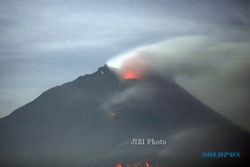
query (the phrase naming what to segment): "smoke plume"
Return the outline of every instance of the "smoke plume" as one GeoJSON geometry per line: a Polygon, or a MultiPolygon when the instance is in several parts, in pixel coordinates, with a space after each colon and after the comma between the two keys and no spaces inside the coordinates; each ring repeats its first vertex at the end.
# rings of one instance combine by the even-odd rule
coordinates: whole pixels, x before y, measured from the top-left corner
{"type": "MultiPolygon", "coordinates": [[[[250,119],[249,111],[250,105],[247,100],[250,98],[250,67],[250,42],[234,41],[233,42],[223,41],[213,37],[197,36],[187,36],[168,39],[157,43],[138,47],[120,55],[119,55],[108,61],[108,66],[112,68],[117,72],[122,71],[124,62],[139,55],[140,59],[144,62],[147,62],[147,69],[142,69],[146,66],[141,66],[142,70],[150,71],[151,70],[165,77],[171,76],[178,83],[197,97],[202,101],[222,114],[246,128],[250,130],[250,124],[248,120],[250,119]]],[[[140,63],[136,64],[140,69],[140,63]]]]}

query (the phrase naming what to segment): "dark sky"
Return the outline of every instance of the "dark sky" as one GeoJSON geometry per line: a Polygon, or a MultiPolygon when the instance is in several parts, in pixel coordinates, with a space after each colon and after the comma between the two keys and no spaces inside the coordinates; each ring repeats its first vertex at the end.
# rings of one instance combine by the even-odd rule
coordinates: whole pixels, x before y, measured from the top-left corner
{"type": "Polygon", "coordinates": [[[250,2],[246,0],[171,0],[106,0],[74,0],[70,1],[62,0],[45,0],[41,1],[33,0],[0,0],[0,117],[4,116],[8,114],[18,107],[32,100],[48,88],[65,83],[74,79],[80,75],[93,72],[100,66],[106,63],[108,59],[118,54],[127,50],[141,45],[153,43],[175,37],[180,37],[190,35],[198,35],[213,36],[229,42],[234,43],[250,40],[250,2]]]}

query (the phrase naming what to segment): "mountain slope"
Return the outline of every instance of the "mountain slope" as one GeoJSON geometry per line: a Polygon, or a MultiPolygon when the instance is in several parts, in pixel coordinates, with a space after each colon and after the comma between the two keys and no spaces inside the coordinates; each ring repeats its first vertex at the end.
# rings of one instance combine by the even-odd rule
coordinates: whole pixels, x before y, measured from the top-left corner
{"type": "Polygon", "coordinates": [[[211,162],[219,165],[229,163],[241,164],[248,154],[250,137],[248,133],[230,122],[202,103],[179,86],[171,79],[163,79],[155,74],[142,79],[122,80],[105,65],[92,74],[80,77],[73,81],[50,89],[30,103],[18,109],[8,116],[0,120],[0,164],[8,166],[112,166],[117,162],[133,162],[139,160],[145,161],[147,159],[160,166],[181,166],[185,164],[196,166],[211,166],[211,162]],[[201,158],[201,153],[205,151],[241,151],[241,159],[207,159],[201,158]],[[168,144],[157,146],[138,146],[129,144],[133,138],[145,138],[166,139],[168,144]]]}

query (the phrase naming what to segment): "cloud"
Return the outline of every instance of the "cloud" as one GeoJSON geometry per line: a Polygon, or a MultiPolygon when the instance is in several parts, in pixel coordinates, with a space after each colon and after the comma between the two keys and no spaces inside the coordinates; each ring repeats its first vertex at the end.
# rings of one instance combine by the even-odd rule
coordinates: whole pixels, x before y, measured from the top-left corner
{"type": "Polygon", "coordinates": [[[173,77],[178,83],[211,107],[216,109],[219,112],[243,126],[250,129],[249,118],[249,104],[246,100],[250,98],[250,81],[248,76],[250,76],[250,71],[248,67],[250,67],[250,44],[248,41],[244,42],[231,42],[220,40],[214,37],[198,36],[188,36],[184,37],[171,38],[154,44],[141,46],[118,56],[108,61],[108,66],[115,68],[121,68],[123,61],[132,57],[135,55],[139,55],[150,64],[150,68],[165,77],[173,77]]]}

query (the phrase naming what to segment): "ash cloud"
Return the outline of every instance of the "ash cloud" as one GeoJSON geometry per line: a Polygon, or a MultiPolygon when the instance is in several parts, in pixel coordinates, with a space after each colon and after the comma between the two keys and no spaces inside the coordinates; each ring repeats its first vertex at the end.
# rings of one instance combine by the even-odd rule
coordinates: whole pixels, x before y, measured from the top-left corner
{"type": "Polygon", "coordinates": [[[139,83],[131,85],[123,90],[117,92],[108,97],[103,103],[103,104],[101,107],[101,108],[107,115],[112,116],[112,113],[120,114],[116,112],[118,111],[121,112],[127,112],[127,110],[124,104],[129,103],[130,103],[136,99],[144,99],[144,98],[152,96],[152,90],[153,90],[152,86],[148,85],[144,83],[139,83]],[[117,111],[117,107],[121,107],[118,109],[117,111]]]}
{"type": "Polygon", "coordinates": [[[249,105],[248,100],[250,97],[250,81],[248,76],[250,76],[250,45],[249,41],[238,41],[230,42],[221,40],[214,37],[200,36],[187,36],[183,37],[171,38],[154,44],[141,46],[118,56],[108,61],[108,66],[115,68],[121,68],[122,61],[139,54],[150,64],[150,69],[155,71],[165,77],[171,76],[179,84],[201,100],[202,101],[222,114],[240,125],[250,130],[250,124],[248,120],[250,119],[249,112],[250,105],[249,105]]]}

